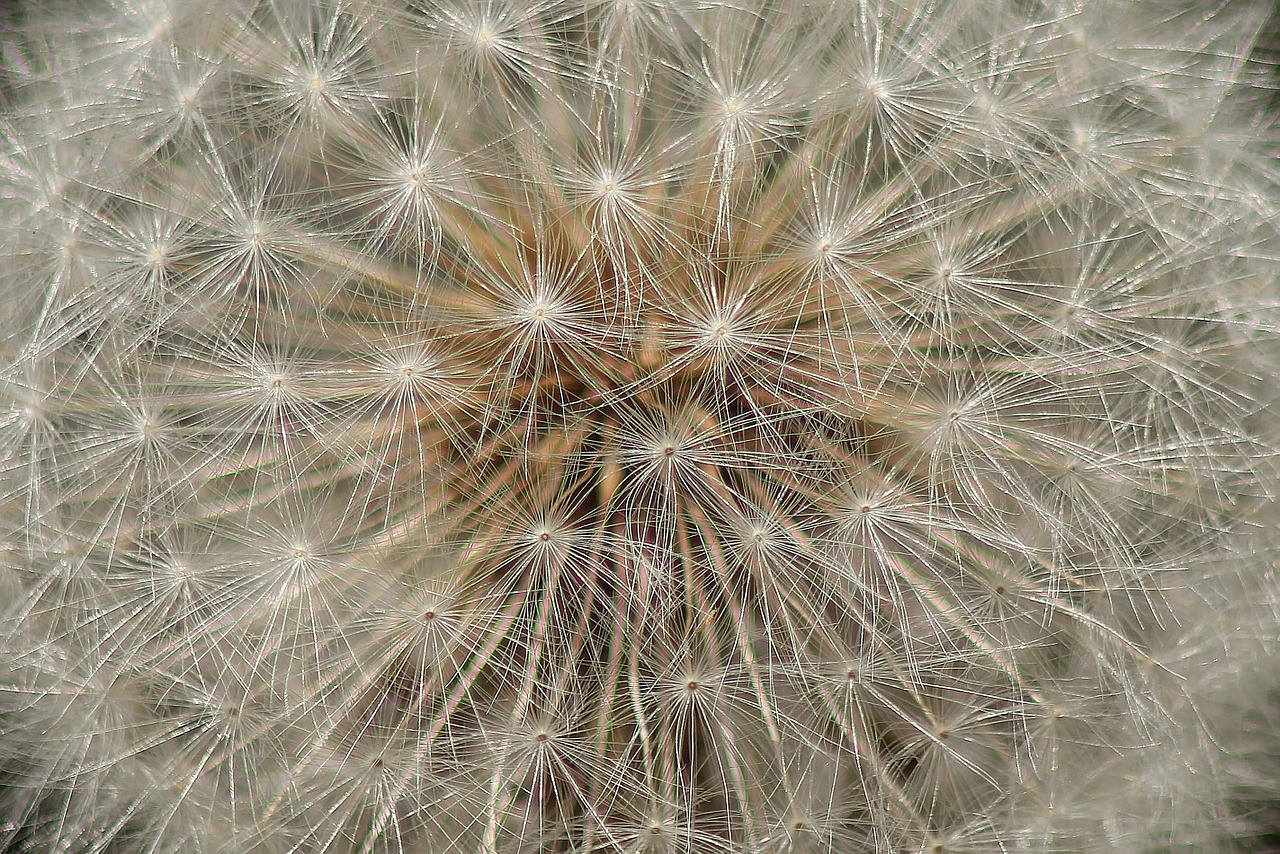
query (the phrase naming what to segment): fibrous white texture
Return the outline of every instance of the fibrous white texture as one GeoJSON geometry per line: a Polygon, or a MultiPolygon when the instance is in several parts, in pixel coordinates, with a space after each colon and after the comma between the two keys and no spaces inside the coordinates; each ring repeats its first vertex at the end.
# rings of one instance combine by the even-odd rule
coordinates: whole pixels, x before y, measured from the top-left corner
{"type": "Polygon", "coordinates": [[[1276,145],[1263,68],[1249,59],[1267,10],[1252,3],[849,0],[731,3],[681,0],[119,0],[30,7],[5,36],[0,216],[0,849],[16,852],[477,852],[1217,852],[1248,844],[1277,769],[1265,766],[1267,661],[1277,639],[1276,418],[1280,371],[1276,145]]]}

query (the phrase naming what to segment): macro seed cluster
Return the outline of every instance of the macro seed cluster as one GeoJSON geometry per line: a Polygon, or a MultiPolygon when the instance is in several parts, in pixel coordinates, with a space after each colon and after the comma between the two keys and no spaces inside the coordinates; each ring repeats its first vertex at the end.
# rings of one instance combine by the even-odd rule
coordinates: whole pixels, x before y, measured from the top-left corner
{"type": "Polygon", "coordinates": [[[8,29],[0,96],[0,849],[16,852],[692,853],[1229,851],[1260,833],[1238,800],[1269,780],[1235,741],[1277,635],[1276,421],[1266,408],[1280,399],[1280,175],[1263,69],[1249,56],[1266,23],[1264,3],[920,0],[534,0],[116,0],[33,7],[8,29]]]}

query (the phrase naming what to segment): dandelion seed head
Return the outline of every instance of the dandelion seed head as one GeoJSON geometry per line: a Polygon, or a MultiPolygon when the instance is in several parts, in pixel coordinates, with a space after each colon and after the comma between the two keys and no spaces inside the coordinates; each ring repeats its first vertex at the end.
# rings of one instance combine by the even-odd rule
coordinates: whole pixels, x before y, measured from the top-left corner
{"type": "Polygon", "coordinates": [[[249,0],[200,8],[129,0],[92,10],[73,2],[34,11],[10,28],[0,163],[0,303],[15,321],[0,337],[0,776],[1,849],[178,852],[785,852],[1226,849],[1236,758],[1228,695],[1274,657],[1275,577],[1257,564],[1274,550],[1276,352],[1273,142],[1254,46],[1266,23],[1249,4],[901,2],[742,3],[418,0],[249,0]]]}

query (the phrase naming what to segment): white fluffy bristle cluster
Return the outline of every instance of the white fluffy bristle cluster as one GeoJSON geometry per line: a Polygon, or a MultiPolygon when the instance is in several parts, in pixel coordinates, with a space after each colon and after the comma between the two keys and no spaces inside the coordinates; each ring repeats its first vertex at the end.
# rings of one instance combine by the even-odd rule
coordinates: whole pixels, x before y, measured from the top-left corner
{"type": "Polygon", "coordinates": [[[1266,844],[1265,799],[1280,770],[1265,764],[1268,661],[1277,643],[1280,402],[1280,174],[1268,69],[1252,56],[1267,27],[1264,3],[1127,0],[53,0],[7,19],[0,77],[0,850],[17,854],[857,854],[1222,852],[1266,844]]]}

